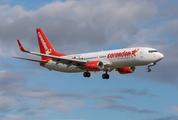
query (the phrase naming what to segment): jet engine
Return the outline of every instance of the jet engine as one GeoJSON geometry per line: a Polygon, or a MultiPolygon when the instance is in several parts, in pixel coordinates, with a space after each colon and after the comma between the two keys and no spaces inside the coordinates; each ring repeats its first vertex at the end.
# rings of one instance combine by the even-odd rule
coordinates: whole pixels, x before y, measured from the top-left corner
{"type": "Polygon", "coordinates": [[[90,61],[92,62],[88,62],[86,65],[86,70],[89,71],[98,71],[103,69],[104,67],[104,66],[103,62],[99,61],[90,61]]]}
{"type": "Polygon", "coordinates": [[[118,72],[121,74],[125,74],[132,73],[136,71],[136,68],[134,67],[124,67],[122,68],[118,68],[118,72]]]}

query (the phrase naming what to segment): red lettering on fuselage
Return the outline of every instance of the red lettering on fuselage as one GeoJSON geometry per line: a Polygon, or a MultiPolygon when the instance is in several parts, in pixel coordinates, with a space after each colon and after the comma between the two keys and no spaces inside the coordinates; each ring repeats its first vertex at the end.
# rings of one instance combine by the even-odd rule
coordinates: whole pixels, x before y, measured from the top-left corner
{"type": "Polygon", "coordinates": [[[135,53],[139,51],[139,47],[138,49],[136,49],[132,51],[125,51],[117,53],[111,53],[107,55],[108,60],[110,58],[121,58],[126,57],[135,56],[136,57],[135,53]]]}

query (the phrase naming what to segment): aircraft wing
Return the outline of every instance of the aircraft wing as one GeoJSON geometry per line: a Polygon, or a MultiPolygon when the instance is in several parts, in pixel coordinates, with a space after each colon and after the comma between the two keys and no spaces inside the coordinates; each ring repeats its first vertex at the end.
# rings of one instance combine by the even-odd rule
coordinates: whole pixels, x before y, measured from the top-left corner
{"type": "MultiPolygon", "coordinates": [[[[44,54],[35,52],[28,51],[24,49],[19,40],[17,40],[18,43],[21,51],[24,52],[39,56],[47,57],[48,58],[52,58],[52,60],[57,62],[57,65],[59,63],[68,64],[68,66],[74,65],[78,66],[82,65],[86,65],[87,61],[85,60],[80,60],[69,58],[66,56],[59,57],[57,56],[44,54]]],[[[30,59],[26,58],[14,57],[15,58],[27,60],[38,62],[44,62],[44,60],[38,60],[30,59]]]]}
{"type": "Polygon", "coordinates": [[[45,60],[39,60],[26,58],[18,57],[13,57],[13,58],[26,60],[37,62],[44,63],[48,62],[45,60]]]}

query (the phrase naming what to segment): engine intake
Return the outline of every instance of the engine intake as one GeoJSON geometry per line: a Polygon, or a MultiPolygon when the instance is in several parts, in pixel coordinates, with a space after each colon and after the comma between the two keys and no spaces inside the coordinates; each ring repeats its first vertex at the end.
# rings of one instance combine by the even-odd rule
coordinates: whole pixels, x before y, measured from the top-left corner
{"type": "Polygon", "coordinates": [[[86,70],[89,71],[98,71],[103,69],[104,67],[104,66],[103,62],[99,61],[90,61],[92,62],[88,62],[86,65],[86,70]]]}
{"type": "Polygon", "coordinates": [[[118,72],[121,74],[125,74],[132,73],[136,71],[136,68],[134,67],[124,67],[122,68],[118,68],[118,72]]]}

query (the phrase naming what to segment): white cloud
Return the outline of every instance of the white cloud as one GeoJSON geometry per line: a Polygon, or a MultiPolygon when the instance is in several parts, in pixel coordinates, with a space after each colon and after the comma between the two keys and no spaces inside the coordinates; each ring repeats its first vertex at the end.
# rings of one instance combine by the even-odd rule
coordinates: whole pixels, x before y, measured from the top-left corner
{"type": "MultiPolygon", "coordinates": [[[[153,17],[157,15],[157,9],[153,2],[140,0],[132,1],[113,0],[109,1],[105,0],[101,0],[91,1],[88,0],[84,1],[71,1],[61,2],[59,1],[48,4],[42,7],[35,11],[26,11],[20,6],[8,7],[10,6],[1,6],[0,12],[4,13],[1,18],[0,23],[1,21],[0,30],[1,30],[0,37],[1,35],[0,42],[6,40],[5,44],[13,45],[11,51],[18,47],[16,45],[14,48],[16,38],[23,39],[24,43],[25,41],[29,44],[34,45],[37,51],[38,46],[36,41],[35,28],[42,27],[42,28],[56,49],[68,53],[83,51],[88,51],[93,49],[87,47],[88,45],[93,46],[96,50],[98,46],[101,48],[105,47],[114,43],[116,44],[119,43],[120,45],[127,46],[133,41],[132,36],[137,34],[138,30],[136,27],[137,24],[142,24],[149,21],[149,19],[153,19],[153,17]]],[[[34,47],[29,47],[32,49],[34,47]]]]}
{"type": "MultiPolygon", "coordinates": [[[[81,52],[86,52],[99,50],[107,47],[114,44],[119,47],[138,46],[148,46],[157,48],[161,52],[163,52],[165,56],[163,60],[168,64],[162,65],[161,71],[170,74],[174,79],[171,83],[175,83],[177,80],[177,74],[170,72],[171,71],[166,69],[168,65],[171,70],[175,65],[178,57],[173,54],[177,51],[171,48],[176,48],[178,36],[177,34],[178,30],[178,19],[176,16],[176,12],[173,11],[177,9],[176,5],[169,7],[164,8],[165,3],[154,1],[148,1],[138,0],[134,1],[126,0],[125,1],[121,0],[96,0],[94,1],[86,0],[84,1],[68,1],[64,2],[56,1],[41,7],[35,11],[25,11],[22,7],[18,5],[11,7],[7,5],[0,6],[0,13],[2,13],[0,20],[0,44],[0,57],[11,57],[16,54],[24,54],[20,52],[20,51],[16,42],[16,38],[20,39],[24,47],[29,50],[39,51],[35,29],[41,27],[49,39],[56,50],[63,53],[68,54],[72,54],[81,52]],[[8,21],[9,17],[11,20],[10,24],[8,21]],[[159,9],[163,6],[162,11],[159,9]]],[[[167,82],[167,80],[159,74],[157,75],[160,81],[167,82]],[[160,80],[162,78],[165,80],[160,80]]],[[[151,76],[155,77],[156,75],[151,76]]]]}
{"type": "Polygon", "coordinates": [[[178,115],[178,106],[171,106],[170,109],[170,111],[178,115]]]}
{"type": "MultiPolygon", "coordinates": [[[[38,86],[38,88],[34,87],[30,87],[25,85],[28,81],[25,75],[27,75],[24,71],[24,73],[5,71],[0,71],[0,111],[3,113],[7,113],[11,111],[18,111],[22,113],[26,114],[30,116],[37,115],[37,116],[42,115],[46,116],[52,112],[57,113],[62,113],[67,114],[71,112],[73,110],[84,105],[84,102],[78,98],[91,93],[80,93],[74,92],[64,93],[52,90],[47,87],[43,88],[38,86]]],[[[30,80],[31,82],[34,80],[30,80]]]]}
{"type": "Polygon", "coordinates": [[[0,96],[0,108],[10,107],[14,107],[19,105],[15,100],[7,97],[0,96]]]}
{"type": "Polygon", "coordinates": [[[156,114],[160,112],[152,110],[144,109],[139,109],[136,107],[124,105],[119,105],[118,106],[117,101],[109,99],[102,99],[104,100],[100,100],[97,105],[98,106],[94,106],[93,109],[100,110],[105,110],[107,109],[114,110],[122,112],[127,111],[132,113],[147,114],[156,114]]]}
{"type": "MultiPolygon", "coordinates": [[[[150,76],[146,75],[134,74],[138,77],[139,76],[152,79],[152,80],[160,82],[168,82],[172,84],[177,83],[178,76],[175,69],[177,67],[177,47],[178,43],[176,42],[178,38],[177,34],[178,32],[177,6],[173,6],[163,11],[159,11],[156,0],[123,0],[95,0],[93,1],[89,0],[79,1],[53,2],[41,7],[35,11],[27,11],[18,5],[11,7],[8,5],[1,5],[0,8],[0,56],[3,57],[11,57],[15,54],[22,54],[19,49],[15,39],[20,39],[24,47],[30,50],[39,51],[37,39],[35,31],[36,28],[41,27],[49,39],[56,50],[67,54],[71,54],[81,52],[88,52],[94,50],[99,50],[114,44],[120,47],[144,45],[154,47],[164,53],[165,57],[160,64],[159,68],[153,68],[158,72],[153,72],[150,76]],[[174,41],[171,44],[170,41],[174,41]]],[[[16,107],[14,111],[19,111],[27,115],[47,115],[51,113],[68,113],[86,104],[78,97],[83,97],[83,93],[64,93],[45,88],[31,88],[20,83],[27,80],[25,77],[20,75],[18,72],[0,71],[0,90],[2,93],[0,97],[0,107],[2,106],[2,110],[8,110],[12,107],[16,107]],[[13,99],[7,96],[12,96],[18,99],[13,99]],[[5,107],[9,109],[3,109],[5,107]]],[[[139,113],[158,113],[155,111],[144,109],[139,109],[136,107],[126,106],[115,104],[114,98],[123,99],[127,99],[121,96],[104,96],[102,97],[87,97],[91,99],[101,99],[105,98],[105,100],[99,102],[99,106],[95,106],[95,109],[111,109],[127,111],[139,113]]],[[[122,92],[134,95],[149,95],[147,91],[138,91],[131,89],[130,91],[126,90],[122,92]]],[[[3,119],[16,119],[21,120],[26,119],[25,116],[17,116],[8,115],[4,116],[0,116],[3,119]]],[[[173,106],[172,108],[177,114],[177,106],[173,106]]]]}
{"type": "Polygon", "coordinates": [[[4,116],[0,116],[0,119],[3,120],[31,120],[22,115],[17,116],[13,115],[2,115],[4,116]]]}
{"type": "Polygon", "coordinates": [[[57,120],[85,120],[83,119],[54,119],[57,120]]]}

